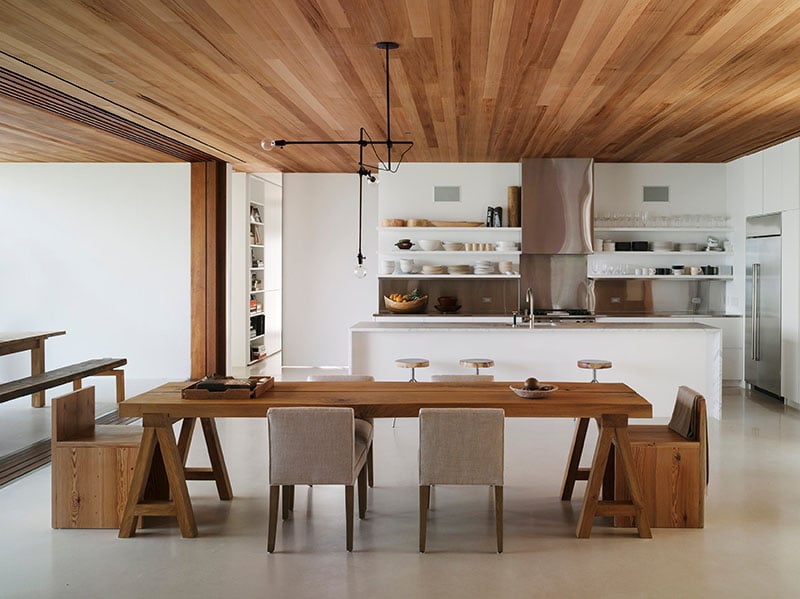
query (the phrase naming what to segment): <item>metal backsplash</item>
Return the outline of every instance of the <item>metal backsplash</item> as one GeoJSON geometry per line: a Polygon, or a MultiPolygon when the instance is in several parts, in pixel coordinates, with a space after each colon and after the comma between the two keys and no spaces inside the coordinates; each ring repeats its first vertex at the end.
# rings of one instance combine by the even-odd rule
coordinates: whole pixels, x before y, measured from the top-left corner
{"type": "Polygon", "coordinates": [[[725,283],[720,281],[667,281],[632,279],[621,279],[617,280],[599,280],[595,282],[594,293],[596,300],[595,313],[606,315],[650,315],[654,314],[697,315],[721,313],[725,311],[725,283]]]}
{"type": "Polygon", "coordinates": [[[523,254],[520,259],[521,289],[524,298],[524,292],[529,287],[533,290],[535,309],[593,309],[592,300],[587,279],[587,261],[585,255],[553,255],[523,254]]]}

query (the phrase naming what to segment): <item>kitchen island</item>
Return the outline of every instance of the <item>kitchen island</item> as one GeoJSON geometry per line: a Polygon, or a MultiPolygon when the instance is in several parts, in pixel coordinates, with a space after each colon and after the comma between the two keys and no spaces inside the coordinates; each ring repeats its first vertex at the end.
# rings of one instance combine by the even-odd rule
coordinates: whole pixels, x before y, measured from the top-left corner
{"type": "Polygon", "coordinates": [[[431,374],[470,374],[474,371],[458,366],[461,358],[488,358],[494,360],[495,366],[480,372],[494,375],[495,380],[521,381],[534,376],[542,381],[555,380],[589,381],[592,372],[577,368],[577,360],[587,358],[611,360],[613,369],[598,371],[598,378],[605,382],[624,382],[652,403],[654,417],[670,417],[679,385],[686,385],[705,395],[710,417],[721,417],[721,332],[717,328],[697,323],[536,323],[533,329],[502,323],[358,322],[350,328],[351,373],[372,375],[378,380],[408,380],[409,371],[394,366],[394,359],[416,357],[428,359],[431,367],[416,371],[417,381],[428,381],[431,374]]]}

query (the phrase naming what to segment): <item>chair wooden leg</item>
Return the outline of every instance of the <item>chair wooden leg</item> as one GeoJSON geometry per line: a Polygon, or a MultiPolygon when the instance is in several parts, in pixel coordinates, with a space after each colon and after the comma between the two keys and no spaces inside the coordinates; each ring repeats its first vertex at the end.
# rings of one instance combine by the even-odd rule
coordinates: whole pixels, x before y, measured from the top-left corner
{"type": "Polygon", "coordinates": [[[268,540],[267,549],[270,554],[274,551],[276,534],[278,506],[279,502],[280,486],[276,485],[270,485],[269,521],[268,522],[268,540]]]}
{"type": "Polygon", "coordinates": [[[494,487],[495,497],[496,532],[497,540],[497,552],[502,554],[503,550],[503,485],[497,485],[494,487]]]}
{"type": "Polygon", "coordinates": [[[345,485],[346,529],[346,543],[347,551],[351,553],[353,546],[353,517],[354,495],[354,489],[353,485],[345,485]]]}
{"type": "Polygon", "coordinates": [[[282,485],[282,501],[281,505],[282,513],[282,520],[287,520],[289,516],[290,506],[292,502],[292,497],[294,488],[293,485],[282,485]]]}
{"type": "Polygon", "coordinates": [[[420,485],[419,490],[419,551],[424,554],[426,547],[427,512],[430,500],[430,485],[420,485]]]}
{"type": "Polygon", "coordinates": [[[365,464],[358,475],[358,505],[359,519],[364,519],[367,508],[367,469],[365,464]]]}
{"type": "Polygon", "coordinates": [[[367,461],[366,465],[368,474],[368,483],[369,487],[374,487],[374,475],[373,452],[373,447],[371,443],[367,456],[367,461]]]}

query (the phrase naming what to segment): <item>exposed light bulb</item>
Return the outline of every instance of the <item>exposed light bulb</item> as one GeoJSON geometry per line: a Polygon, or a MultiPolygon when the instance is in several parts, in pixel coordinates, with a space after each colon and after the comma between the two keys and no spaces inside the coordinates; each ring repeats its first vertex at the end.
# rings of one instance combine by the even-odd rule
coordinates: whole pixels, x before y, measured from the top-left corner
{"type": "Polygon", "coordinates": [[[269,140],[265,138],[261,140],[260,144],[263,150],[269,152],[271,151],[276,147],[275,140],[269,140]]]}
{"type": "Polygon", "coordinates": [[[363,264],[358,264],[354,270],[353,273],[356,278],[360,279],[364,279],[367,275],[367,271],[363,264]]]}

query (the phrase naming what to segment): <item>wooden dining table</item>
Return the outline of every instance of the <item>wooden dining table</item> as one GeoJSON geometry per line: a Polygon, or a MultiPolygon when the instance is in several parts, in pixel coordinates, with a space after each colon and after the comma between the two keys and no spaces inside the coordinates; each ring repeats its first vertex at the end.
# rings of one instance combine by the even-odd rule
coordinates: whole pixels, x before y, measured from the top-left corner
{"type": "Polygon", "coordinates": [[[633,460],[627,428],[629,418],[652,418],[652,405],[624,383],[555,382],[558,389],[543,399],[523,399],[509,389],[509,383],[305,382],[278,382],[260,397],[248,399],[182,399],[181,390],[191,382],[170,382],[119,404],[120,417],[141,417],[144,431],[119,532],[121,539],[134,536],[139,516],[175,516],[184,537],[195,537],[198,533],[186,480],[215,481],[220,499],[229,501],[233,494],[215,423],[216,418],[265,418],[268,408],[312,406],[351,407],[359,417],[384,418],[417,417],[421,408],[439,407],[502,408],[507,417],[575,418],[577,423],[562,483],[561,499],[570,500],[576,479],[589,481],[575,532],[579,538],[589,538],[595,518],[599,516],[633,516],[639,537],[650,537],[651,533],[633,460]],[[195,423],[200,419],[211,464],[209,468],[187,468],[186,460],[195,423]],[[628,483],[631,499],[617,502],[613,498],[613,484],[609,484],[614,447],[619,454],[622,473],[628,483]],[[589,422],[593,419],[599,424],[599,433],[590,469],[579,466],[589,422]],[[172,427],[180,419],[182,423],[177,440],[172,427]]]}
{"type": "MultiPolygon", "coordinates": [[[[45,369],[45,340],[55,336],[64,335],[67,331],[52,331],[48,332],[0,332],[0,356],[31,350],[31,376],[43,373],[45,369]]],[[[45,391],[40,391],[32,394],[32,407],[43,407],[45,403],[45,391]]]]}

